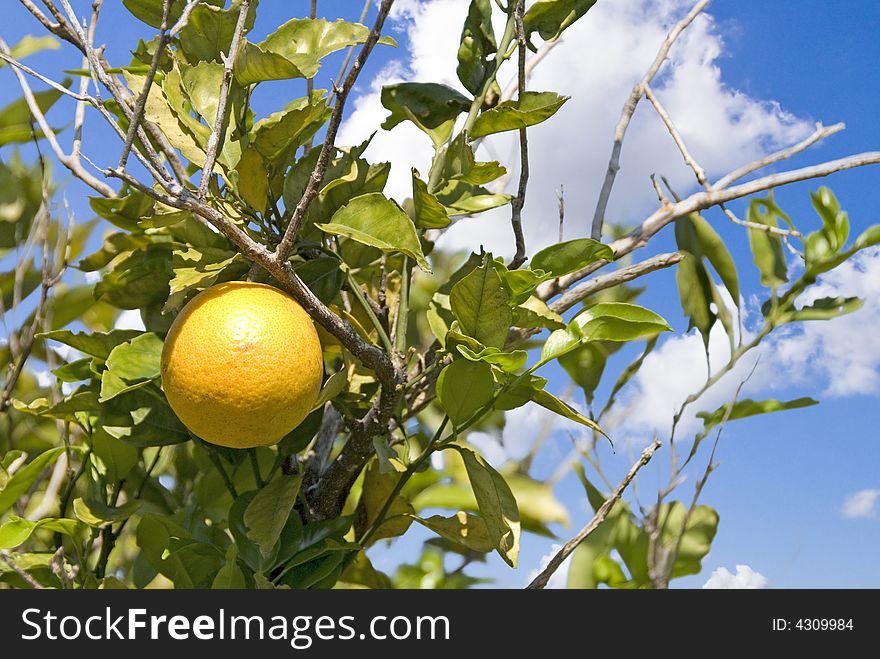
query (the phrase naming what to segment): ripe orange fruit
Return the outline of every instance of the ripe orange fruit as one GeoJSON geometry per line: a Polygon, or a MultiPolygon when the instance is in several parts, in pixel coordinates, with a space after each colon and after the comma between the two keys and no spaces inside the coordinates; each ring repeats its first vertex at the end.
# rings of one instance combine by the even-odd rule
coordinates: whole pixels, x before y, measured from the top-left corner
{"type": "Polygon", "coordinates": [[[274,444],[301,423],[314,406],[321,388],[323,365],[321,344],[311,318],[293,298],[278,289],[264,284],[236,281],[213,286],[194,297],[180,312],[170,328],[164,343],[161,362],[162,385],[170,406],[191,432],[207,442],[233,448],[245,448],[274,444]]]}

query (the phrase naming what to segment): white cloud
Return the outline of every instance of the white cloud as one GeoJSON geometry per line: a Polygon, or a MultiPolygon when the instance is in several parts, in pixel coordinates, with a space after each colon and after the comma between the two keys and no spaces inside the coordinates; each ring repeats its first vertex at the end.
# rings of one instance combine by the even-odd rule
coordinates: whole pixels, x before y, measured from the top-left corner
{"type": "Polygon", "coordinates": [[[877,505],[880,500],[880,489],[865,489],[856,492],[847,497],[843,503],[841,509],[841,513],[844,517],[851,518],[871,518],[876,516],[877,512],[877,505]]]}
{"type": "MultiPolygon", "coordinates": [[[[586,17],[567,30],[562,41],[535,70],[529,87],[535,90],[552,90],[573,97],[550,122],[530,130],[531,181],[524,216],[527,239],[532,250],[547,244],[555,229],[556,189],[565,185],[568,235],[581,235],[592,213],[609,154],[613,129],[632,86],[644,73],[670,27],[693,3],[689,0],[622,0],[597,4],[586,17]]],[[[699,17],[673,48],[668,65],[655,83],[655,92],[669,110],[695,156],[712,176],[804,135],[809,125],[784,112],[776,103],[757,100],[724,84],[718,64],[725,43],[710,14],[699,17]]],[[[369,91],[354,100],[354,111],[342,128],[341,143],[357,144],[374,132],[387,114],[378,99],[382,84],[402,79],[441,82],[460,89],[455,71],[461,26],[468,9],[468,0],[409,0],[396,9],[396,26],[406,32],[411,48],[403,59],[391,63],[373,83],[369,91]]],[[[692,187],[693,180],[660,121],[643,102],[633,119],[623,150],[620,171],[607,216],[612,220],[634,222],[657,205],[648,175],[662,172],[681,193],[692,187]]],[[[388,132],[379,130],[370,147],[368,157],[393,162],[388,192],[400,199],[410,194],[409,166],[415,166],[426,175],[432,152],[427,138],[407,122],[388,132]]],[[[476,248],[481,243],[497,252],[512,252],[508,208],[470,219],[452,228],[442,239],[444,246],[476,248]]],[[[511,137],[494,137],[479,155],[514,162],[511,137]]],[[[508,62],[500,77],[503,86],[513,76],[514,64],[508,62]]]]}
{"type": "MultiPolygon", "coordinates": [[[[692,433],[702,425],[695,415],[698,410],[714,410],[732,398],[736,389],[755,367],[754,372],[744,387],[740,397],[768,396],[775,390],[803,387],[806,394],[833,397],[861,394],[876,395],[880,392],[880,335],[864,329],[880,325],[880,249],[873,248],[860,253],[850,261],[823,276],[804,295],[798,304],[808,304],[822,297],[857,296],[864,300],[864,306],[854,313],[831,320],[800,323],[780,328],[740,362],[737,367],[701,397],[698,403],[689,407],[678,428],[681,434],[692,433]],[[859,336],[859,350],[852,350],[852,336],[859,336]]],[[[707,378],[706,359],[701,337],[696,332],[667,339],[647,359],[609,418],[608,426],[619,426],[618,435],[637,438],[643,444],[655,433],[668,437],[673,416],[687,396],[698,389],[707,378]]],[[[713,372],[727,362],[730,346],[719,323],[710,334],[709,354],[713,372]]],[[[744,337],[752,337],[750,311],[757,317],[757,311],[746,308],[744,337]]]]}
{"type": "MultiPolygon", "coordinates": [[[[547,582],[545,589],[565,589],[567,586],[568,574],[570,569],[572,557],[568,556],[560,565],[547,582]]],[[[525,583],[526,585],[532,582],[548,565],[553,556],[557,555],[562,546],[554,543],[548,553],[542,557],[538,566],[530,572],[525,583]]]]}
{"type": "Polygon", "coordinates": [[[732,574],[730,571],[723,567],[716,569],[703,586],[704,589],[762,589],[767,587],[768,581],[765,576],[755,571],[749,565],[736,565],[736,574],[732,574]]]}
{"type": "Polygon", "coordinates": [[[114,325],[114,329],[125,329],[144,330],[145,328],[142,319],[138,310],[123,310],[118,316],[114,325]]]}

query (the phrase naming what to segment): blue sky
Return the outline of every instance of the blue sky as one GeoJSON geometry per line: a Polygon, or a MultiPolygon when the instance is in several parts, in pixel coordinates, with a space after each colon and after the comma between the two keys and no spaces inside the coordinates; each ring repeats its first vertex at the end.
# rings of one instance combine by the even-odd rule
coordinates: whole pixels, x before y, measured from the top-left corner
{"type": "MultiPolygon", "coordinates": [[[[880,514],[849,519],[840,512],[845,500],[858,490],[880,490],[877,390],[862,371],[866,391],[855,393],[853,369],[839,366],[862,358],[875,372],[880,356],[870,323],[880,318],[876,298],[840,329],[781,340],[763,360],[778,370],[751,385],[746,395],[785,398],[813,395],[822,401],[817,407],[736,422],[725,431],[718,454],[721,465],[708,482],[701,501],[720,511],[720,528],[701,575],[680,580],[677,585],[700,587],[714,569],[746,565],[765,576],[770,587],[880,587],[876,557],[880,541],[880,514]],[[785,350],[800,351],[808,364],[787,371],[785,350]],[[812,353],[812,342],[823,342],[824,349],[812,353]]],[[[682,42],[683,52],[693,53],[697,73],[658,78],[658,95],[683,117],[692,117],[695,156],[705,156],[711,174],[723,174],[722,166],[754,152],[757,143],[790,136],[815,121],[847,123],[847,130],[783,165],[792,168],[880,148],[880,126],[877,122],[880,4],[864,2],[717,0],[707,9],[712,21],[694,28],[706,43],[682,42]],[[754,137],[717,136],[699,120],[715,101],[756,113],[754,137]],[[692,80],[717,68],[721,80],[705,84],[718,93],[710,98],[690,93],[692,80]]],[[[563,43],[536,71],[534,82],[575,96],[556,118],[533,132],[533,140],[554,144],[576,143],[577,150],[542,162],[540,149],[524,220],[538,241],[555,209],[546,205],[558,183],[565,184],[568,206],[567,237],[578,235],[580,217],[592,215],[594,181],[586,175],[607,159],[613,125],[637,67],[615,58],[613,46],[572,40],[563,43]],[[583,44],[587,52],[608,52],[607,57],[585,57],[575,69],[564,67],[565,58],[583,44]],[[623,78],[612,86],[601,74],[620,70],[623,78]]],[[[377,48],[355,92],[342,139],[377,129],[373,79],[420,78],[444,69],[425,44],[426,36],[438,39],[437,51],[458,34],[467,3],[433,0],[421,7],[413,1],[400,0],[405,13],[389,25],[401,48],[377,48]]],[[[640,167],[672,175],[686,193],[691,180],[668,145],[660,146],[663,132],[646,108],[638,110],[631,131],[633,150],[624,149],[621,177],[611,209],[630,224],[645,217],[652,194],[640,167]]],[[[845,172],[825,180],[850,215],[854,234],[880,220],[880,167],[845,172]]],[[[595,20],[645,35],[645,51],[655,53],[671,8],[683,2],[619,2],[632,11],[600,13],[611,0],[599,0],[595,20]]],[[[107,43],[110,61],[126,63],[135,35],[147,35],[147,28],[129,17],[118,2],[106,2],[98,39],[107,43]]],[[[530,571],[550,550],[553,542],[532,536],[524,537],[519,570],[512,572],[496,558],[471,570],[512,588],[526,583],[530,571]]],[[[737,262],[746,300],[760,292],[745,233],[716,212],[706,214],[727,242],[737,262]]],[[[680,310],[672,271],[651,275],[651,290],[640,302],[664,315],[680,335],[687,327],[680,310]]],[[[809,192],[820,184],[808,181],[777,192],[777,199],[802,229],[811,230],[819,222],[809,204],[809,192]]],[[[86,125],[86,153],[97,162],[116,163],[119,147],[92,115],[86,125]]],[[[307,2],[263,0],[255,34],[260,37],[278,24],[301,13],[307,2]]],[[[588,519],[580,486],[571,474],[561,481],[556,493],[572,513],[573,529],[556,529],[562,541],[588,519]]],[[[398,162],[417,147],[397,128],[393,133],[378,136],[371,157],[393,157],[394,168],[408,172],[409,163],[398,162]]],[[[1,35],[11,44],[26,33],[39,33],[39,27],[17,3],[9,3],[1,35]]],[[[491,243],[492,220],[473,219],[450,238],[449,248],[491,243]]],[[[568,452],[569,438],[559,431],[535,463],[535,474],[550,474],[568,452]]],[[[644,424],[620,431],[637,447],[656,385],[646,380],[630,396],[644,424]]],[[[35,56],[27,62],[45,74],[80,66],[68,48],[35,56]]],[[[302,82],[277,83],[258,97],[260,110],[278,110],[292,94],[302,95],[302,82]]],[[[877,291],[865,278],[878,272],[876,253],[831,285],[877,291]]],[[[371,552],[378,567],[388,567],[415,550],[420,536],[371,552]]],[[[602,462],[614,482],[631,464],[624,440],[615,456],[603,448],[602,462]]],[[[648,469],[638,485],[647,494],[668,476],[665,452],[648,469]]],[[[80,219],[90,217],[82,186],[71,181],[67,194],[80,219]]],[[[682,340],[670,338],[666,352],[669,377],[680,378],[674,357],[687,352],[682,340]]],[[[318,2],[352,20],[360,12],[361,1],[318,2]]],[[[5,71],[0,98],[4,103],[19,95],[11,74],[5,71]]],[[[652,242],[643,256],[674,247],[669,230],[652,242]]],[[[565,387],[560,371],[548,370],[554,391],[565,387]]],[[[331,58],[320,75],[336,75],[340,58],[331,58]]],[[[64,123],[71,109],[59,103],[55,124],[64,123]]],[[[679,498],[690,500],[693,479],[680,488],[679,498]]],[[[626,351],[612,364],[619,368],[632,354],[626,351]]],[[[687,139],[689,123],[679,125],[687,139]]],[[[742,215],[745,204],[732,205],[742,215]]]]}

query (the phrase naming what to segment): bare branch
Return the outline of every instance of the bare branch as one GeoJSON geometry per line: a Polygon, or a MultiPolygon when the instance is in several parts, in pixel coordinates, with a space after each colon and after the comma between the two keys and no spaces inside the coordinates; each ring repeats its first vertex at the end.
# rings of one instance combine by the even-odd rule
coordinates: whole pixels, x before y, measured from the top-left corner
{"type": "MultiPolygon", "coordinates": [[[[564,40],[559,36],[556,40],[544,42],[534,55],[528,59],[525,65],[525,75],[527,81],[535,67],[557,46],[564,40]]],[[[517,91],[519,84],[517,75],[503,91],[500,100],[510,100],[517,91]]]]}
{"type": "Polygon", "coordinates": [[[122,170],[126,165],[128,157],[141,122],[143,118],[148,97],[164,50],[170,38],[167,32],[168,22],[172,0],[164,0],[158,41],[145,82],[136,102],[133,114],[125,139],[118,166],[122,170]]]}
{"type": "Polygon", "coordinates": [[[724,176],[711,186],[714,189],[726,188],[732,183],[757,170],[793,156],[805,150],[817,142],[845,129],[845,123],[841,122],[827,127],[823,126],[821,122],[817,122],[815,130],[812,134],[800,142],[796,144],[745,165],[724,176]]]}
{"type": "MultiPolygon", "coordinates": [[[[114,190],[104,182],[96,178],[83,168],[78,159],[65,154],[53,131],[40,108],[28,83],[18,66],[10,67],[20,86],[26,102],[31,113],[44,135],[58,161],[67,168],[78,178],[104,196],[110,197],[115,194],[114,190]]],[[[6,41],[0,39],[0,53],[5,56],[4,60],[13,63],[6,41]]]]}
{"type": "MultiPolygon", "coordinates": [[[[526,261],[526,249],[522,226],[522,212],[525,202],[529,176],[528,143],[526,128],[519,128],[520,159],[520,174],[517,194],[511,204],[511,223],[515,238],[516,252],[508,267],[512,269],[518,268],[526,261]]],[[[517,4],[514,10],[516,27],[516,37],[518,41],[518,98],[522,99],[526,86],[526,41],[523,23],[523,17],[525,0],[516,0],[517,4]]]]}
{"type": "MultiPolygon", "coordinates": [[[[704,170],[689,151],[684,141],[666,109],[654,94],[650,86],[645,86],[645,96],[649,100],[666,127],[683,157],[684,161],[693,171],[700,185],[707,191],[712,191],[704,170]]],[[[742,220],[723,204],[720,204],[720,208],[731,221],[738,225],[782,236],[802,236],[800,232],[794,229],[788,229],[742,220]]],[[[661,199],[661,203],[668,203],[657,185],[654,180],[656,188],[661,199]]]]}
{"type": "Polygon", "coordinates": [[[250,0],[242,0],[237,22],[230,46],[228,56],[221,53],[224,63],[224,71],[218,98],[217,109],[212,131],[209,137],[206,150],[206,158],[198,190],[199,199],[205,199],[209,182],[212,176],[218,150],[221,144],[226,127],[226,112],[229,90],[231,86],[233,75],[233,69],[245,28],[247,16],[250,6],[250,0]]]}
{"type": "Polygon", "coordinates": [[[379,38],[386,18],[394,0],[382,0],[375,23],[337,94],[337,98],[328,124],[324,141],[316,164],[302,197],[294,209],[285,232],[275,252],[275,261],[286,262],[308,208],[315,197],[322,182],[334,148],[334,143],[341,121],[346,100],[368,58],[379,38]]]}
{"type": "Polygon", "coordinates": [[[605,178],[598,199],[592,222],[591,237],[596,240],[601,240],[602,229],[607,206],[616,175],[620,168],[620,156],[622,145],[629,123],[646,88],[652,81],[664,62],[672,45],[681,34],[705,8],[710,0],[699,0],[685,17],[674,26],[665,39],[650,67],[643,78],[633,89],[623,108],[622,113],[615,130],[612,150],[605,178]]]}
{"type": "MultiPolygon", "coordinates": [[[[880,164],[880,152],[865,152],[811,166],[770,175],[736,186],[717,190],[698,192],[672,205],[660,208],[642,222],[636,230],[610,244],[616,260],[642,247],[665,226],[686,215],[753,194],[801,181],[824,177],[834,173],[867,165],[880,164]]],[[[565,289],[604,266],[608,262],[600,261],[561,278],[555,282],[548,282],[538,288],[538,295],[546,301],[555,293],[565,289]]]]}
{"type": "Polygon", "coordinates": [[[600,507],[587,525],[555,554],[546,567],[527,587],[527,589],[543,589],[552,576],[568,556],[604,522],[613,507],[640,470],[649,463],[654,454],[661,446],[661,442],[655,438],[653,443],[644,450],[639,459],[632,467],[610,496],[600,507]]]}
{"type": "Polygon", "coordinates": [[[35,589],[43,589],[43,586],[31,575],[25,570],[20,567],[15,561],[12,554],[5,550],[0,550],[0,558],[20,577],[30,586],[35,589]]]}
{"type": "Polygon", "coordinates": [[[668,268],[680,262],[684,257],[683,252],[672,252],[659,254],[645,260],[582,283],[566,291],[549,305],[554,312],[562,313],[586,298],[600,291],[634,280],[657,270],[668,268]]]}

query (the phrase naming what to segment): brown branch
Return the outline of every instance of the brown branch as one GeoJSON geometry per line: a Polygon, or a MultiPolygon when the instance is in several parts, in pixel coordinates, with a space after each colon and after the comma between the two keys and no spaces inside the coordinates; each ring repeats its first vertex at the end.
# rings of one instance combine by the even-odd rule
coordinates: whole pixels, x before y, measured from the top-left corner
{"type": "Polygon", "coordinates": [[[620,156],[622,145],[629,123],[646,88],[654,78],[664,62],[673,44],[682,32],[686,29],[708,4],[709,0],[699,0],[685,17],[674,26],[665,39],[650,67],[640,82],[636,84],[623,107],[622,113],[615,130],[612,150],[607,170],[597,203],[592,222],[591,237],[596,240],[601,240],[602,230],[605,215],[612,188],[617,174],[620,168],[620,156]]]}
{"type": "MultiPolygon", "coordinates": [[[[508,267],[513,270],[518,268],[526,261],[526,248],[522,226],[522,210],[525,204],[529,175],[529,164],[527,128],[519,128],[520,159],[520,174],[517,194],[511,202],[511,223],[515,239],[516,252],[508,267]]],[[[516,29],[516,36],[518,43],[518,98],[521,99],[526,89],[526,41],[523,23],[523,17],[525,0],[516,0],[516,6],[514,10],[516,29]]]]}
{"type": "Polygon", "coordinates": [[[173,0],[163,0],[163,6],[158,43],[143,87],[136,101],[132,118],[126,135],[122,152],[119,161],[118,168],[123,169],[126,165],[128,157],[141,122],[143,118],[149,94],[164,50],[170,38],[167,32],[170,10],[173,0]]]}
{"type": "Polygon", "coordinates": [[[379,8],[378,15],[371,31],[353,64],[342,86],[338,91],[336,101],[328,124],[324,141],[316,164],[302,197],[294,209],[285,232],[275,252],[275,259],[278,263],[287,261],[308,208],[316,196],[324,178],[334,147],[335,140],[342,118],[344,108],[347,98],[376,43],[379,39],[384,22],[393,4],[393,0],[383,0],[379,8]]]}
{"type": "Polygon", "coordinates": [[[224,64],[223,76],[218,96],[217,110],[212,130],[208,140],[206,151],[206,157],[198,190],[199,199],[205,200],[208,186],[212,176],[218,150],[221,145],[226,127],[226,113],[229,91],[232,83],[234,63],[237,57],[240,41],[242,40],[251,0],[241,0],[239,15],[230,46],[228,55],[221,54],[224,64]]]}
{"type": "Polygon", "coordinates": [[[543,589],[551,577],[578,546],[582,542],[590,536],[605,520],[612,509],[642,467],[648,464],[655,453],[662,444],[656,438],[653,443],[644,450],[639,459],[631,468],[606,501],[602,504],[588,524],[556,553],[542,572],[528,585],[526,589],[543,589]]]}

